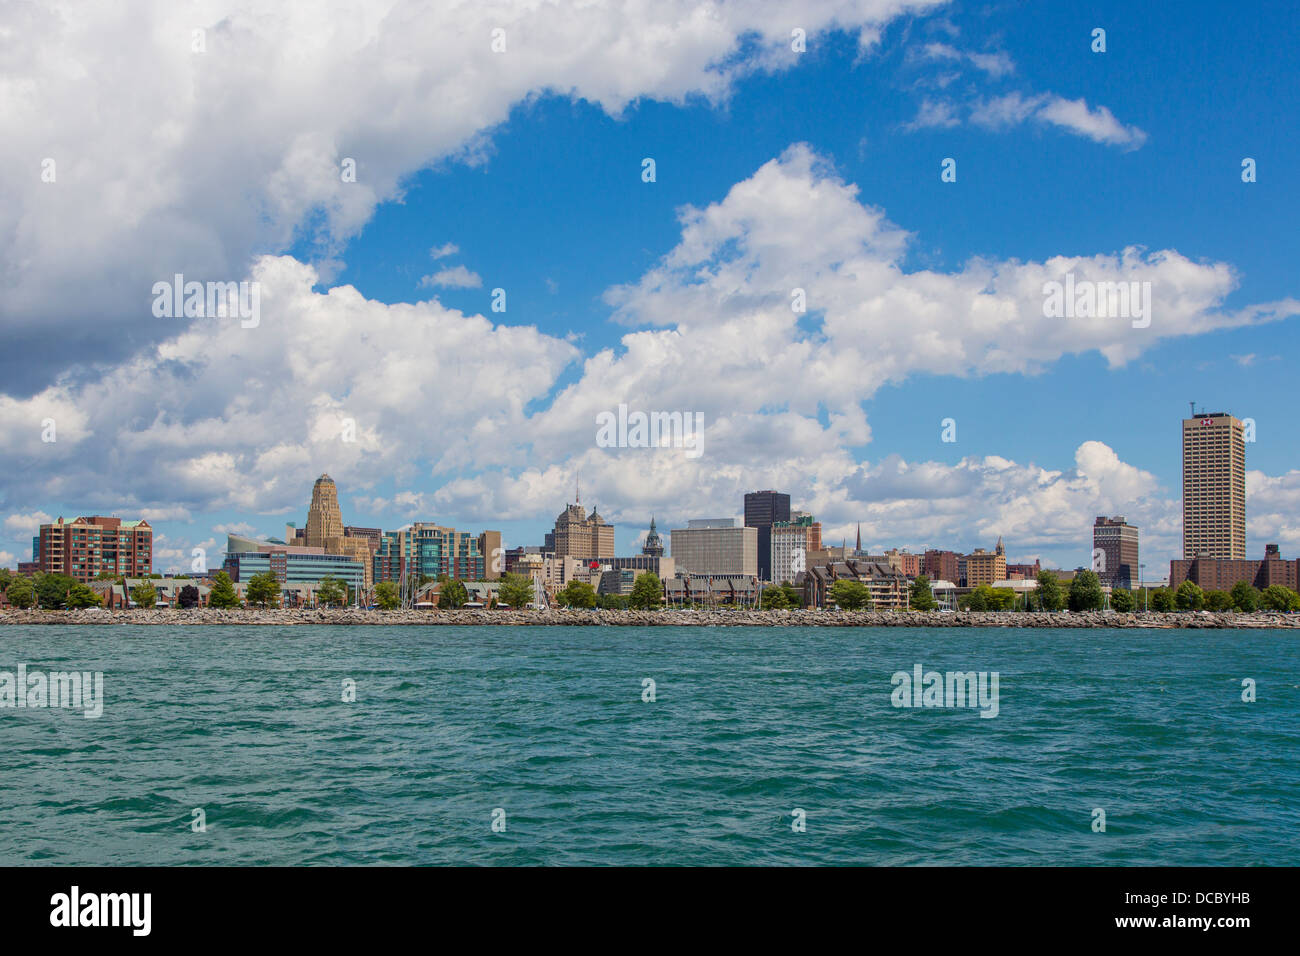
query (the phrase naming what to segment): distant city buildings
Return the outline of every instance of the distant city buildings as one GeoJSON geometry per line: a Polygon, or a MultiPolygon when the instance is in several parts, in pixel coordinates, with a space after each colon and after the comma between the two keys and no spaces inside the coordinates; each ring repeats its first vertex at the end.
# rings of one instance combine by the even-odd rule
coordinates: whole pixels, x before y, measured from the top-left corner
{"type": "Polygon", "coordinates": [[[1006,575],[1009,580],[1036,580],[1041,570],[1040,560],[1036,559],[1033,563],[1007,563],[1006,568],[1006,575]]]}
{"type": "Polygon", "coordinates": [[[757,574],[762,580],[769,581],[772,576],[771,529],[775,523],[789,521],[791,517],[790,495],[772,490],[764,490],[744,494],[744,526],[757,529],[757,574]]]}
{"type": "Polygon", "coordinates": [[[733,518],[719,519],[692,519],[685,529],[670,530],[670,548],[677,569],[694,575],[715,576],[738,576],[757,577],[759,573],[758,556],[758,529],[751,526],[737,527],[733,518]]]}
{"type": "Polygon", "coordinates": [[[362,569],[363,586],[369,587],[373,581],[372,556],[378,544],[378,529],[352,529],[356,534],[348,535],[343,524],[336,485],[328,474],[322,474],[314,484],[305,529],[300,530],[293,526],[286,527],[286,546],[318,549],[327,554],[347,556],[356,561],[362,569]]]}
{"type": "MultiPolygon", "coordinates": [[[[983,585],[1007,587],[1019,594],[1033,588],[1041,563],[1008,563],[1001,535],[992,551],[978,548],[968,554],[930,547],[921,553],[875,545],[876,554],[864,554],[859,523],[854,548],[825,542],[821,523],[810,512],[791,509],[791,495],[770,489],[743,494],[743,525],[734,518],[695,519],[661,537],[653,514],[638,554],[616,556],[614,525],[576,499],[556,517],[542,544],[503,549],[500,531],[467,532],[430,521],[417,521],[397,530],[344,525],[336,482],[326,473],[315,481],[304,527],[287,524],[284,541],[229,535],[224,567],[238,585],[257,573],[270,572],[286,590],[286,603],[313,601],[314,589],[325,575],[344,581],[360,596],[378,582],[449,578],[467,582],[495,580],[505,571],[538,580],[551,594],[574,580],[588,582],[602,595],[627,595],[638,576],[652,572],[665,582],[665,595],[679,600],[727,602],[757,595],[762,586],[791,582],[817,607],[834,581],[846,577],[868,584],[876,607],[906,606],[906,584],[924,573],[943,590],[947,604],[983,585]]],[[[1245,558],[1245,423],[1226,413],[1194,413],[1182,421],[1183,509],[1183,559],[1171,561],[1169,586],[1192,580],[1205,590],[1227,590],[1242,580],[1260,589],[1275,583],[1295,589],[1300,582],[1300,560],[1282,560],[1277,545],[1267,545],[1263,559],[1245,558]]],[[[19,563],[20,573],[52,572],[90,583],[101,575],[134,579],[153,573],[153,530],[146,521],[94,516],[43,523],[33,541],[33,561],[19,563]]],[[[1139,587],[1139,529],[1123,516],[1096,516],[1093,527],[1094,567],[1106,588],[1139,587]]],[[[109,588],[100,588],[109,602],[130,600],[109,588]]],[[[1056,572],[1064,582],[1075,572],[1056,572]]]]}
{"type": "Polygon", "coordinates": [[[771,582],[776,583],[794,582],[795,575],[808,567],[810,555],[814,555],[822,549],[821,524],[813,519],[812,515],[801,512],[790,520],[773,522],[770,532],[770,539],[772,559],[771,582]]]}
{"type": "Polygon", "coordinates": [[[990,585],[1007,578],[1004,545],[1000,536],[992,553],[979,547],[965,558],[965,586],[975,588],[985,584],[990,585]]]}
{"type": "Polygon", "coordinates": [[[642,554],[647,556],[662,557],[665,552],[665,548],[661,538],[657,531],[654,517],[652,516],[648,533],[642,547],[642,554]]]}
{"type": "Polygon", "coordinates": [[[1108,517],[1099,515],[1095,520],[1093,530],[1093,541],[1094,557],[1100,558],[1093,563],[1103,586],[1131,589],[1139,568],[1139,532],[1137,527],[1127,523],[1123,516],[1108,517]]]}
{"type": "Polygon", "coordinates": [[[956,552],[947,550],[927,549],[922,556],[922,570],[932,581],[941,580],[955,583],[960,581],[959,568],[959,556],[956,552]]]}
{"type": "Polygon", "coordinates": [[[885,552],[885,557],[889,566],[899,571],[909,578],[915,578],[921,574],[921,555],[911,553],[905,549],[901,550],[894,548],[885,552]]]}
{"type": "Polygon", "coordinates": [[[1183,560],[1201,557],[1228,559],[1244,559],[1246,554],[1245,491],[1245,447],[1243,422],[1224,412],[1196,414],[1182,421],[1183,535],[1183,560]]]}
{"type": "Polygon", "coordinates": [[[581,505],[579,496],[575,503],[569,506],[556,518],[552,541],[544,550],[551,551],[558,557],[570,557],[582,560],[593,560],[615,554],[614,526],[603,519],[595,508],[587,515],[581,505]]]}
{"type": "Polygon", "coordinates": [[[124,577],[139,577],[152,573],[152,529],[146,520],[127,521],[116,517],[92,516],[66,521],[60,516],[55,522],[41,525],[35,541],[34,570],[66,575],[82,582],[88,582],[104,572],[124,577]]]}

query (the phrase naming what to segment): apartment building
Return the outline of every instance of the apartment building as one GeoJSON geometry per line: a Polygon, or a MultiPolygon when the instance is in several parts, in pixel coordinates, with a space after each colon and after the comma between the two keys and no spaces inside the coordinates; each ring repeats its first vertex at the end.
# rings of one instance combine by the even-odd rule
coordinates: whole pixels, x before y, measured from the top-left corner
{"type": "Polygon", "coordinates": [[[141,577],[152,573],[152,529],[146,520],[125,521],[117,517],[89,516],[66,521],[60,516],[55,522],[41,525],[36,540],[35,564],[40,571],[67,575],[82,582],[89,582],[105,571],[121,577],[141,577]]]}

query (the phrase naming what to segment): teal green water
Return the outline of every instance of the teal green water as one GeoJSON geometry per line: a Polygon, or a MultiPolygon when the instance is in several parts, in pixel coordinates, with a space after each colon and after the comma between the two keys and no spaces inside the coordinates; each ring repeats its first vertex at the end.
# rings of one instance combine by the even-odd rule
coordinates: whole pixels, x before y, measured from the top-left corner
{"type": "Polygon", "coordinates": [[[1300,864],[1300,635],[1293,632],[963,629],[139,627],[0,627],[0,669],[103,670],[105,713],[96,721],[62,709],[0,709],[0,864],[1300,864]],[[968,708],[895,708],[890,675],[919,663],[927,669],[999,672],[999,712],[991,720],[968,708]],[[1256,681],[1258,700],[1242,702],[1242,679],[1256,681]],[[356,680],[357,702],[342,702],[343,679],[356,680]],[[206,812],[207,832],[191,830],[194,807],[206,812]],[[642,680],[655,680],[657,700],[642,702],[642,680]],[[1092,832],[1094,807],[1106,812],[1106,832],[1092,832]],[[791,828],[795,808],[806,810],[806,833],[791,828]],[[505,832],[491,829],[495,809],[505,810],[505,832]]]}

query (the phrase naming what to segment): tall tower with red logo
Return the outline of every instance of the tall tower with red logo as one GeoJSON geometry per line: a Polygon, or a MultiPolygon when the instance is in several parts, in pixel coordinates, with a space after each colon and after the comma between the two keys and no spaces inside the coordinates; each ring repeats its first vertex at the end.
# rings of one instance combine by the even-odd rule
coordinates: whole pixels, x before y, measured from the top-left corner
{"type": "Polygon", "coordinates": [[[1183,512],[1183,558],[1190,559],[1202,556],[1231,559],[1246,558],[1244,426],[1242,421],[1225,412],[1197,413],[1193,407],[1193,416],[1182,420],[1183,512]]]}

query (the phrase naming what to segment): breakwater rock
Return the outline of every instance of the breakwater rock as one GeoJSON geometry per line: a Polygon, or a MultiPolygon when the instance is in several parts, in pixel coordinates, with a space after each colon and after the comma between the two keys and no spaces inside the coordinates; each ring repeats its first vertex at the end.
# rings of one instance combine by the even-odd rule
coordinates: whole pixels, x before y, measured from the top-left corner
{"type": "Polygon", "coordinates": [[[101,608],[74,610],[5,609],[0,610],[0,624],[97,625],[261,625],[265,626],[370,625],[622,626],[627,627],[695,626],[747,627],[752,626],[828,626],[1113,628],[1300,628],[1300,614],[1212,612],[1134,613],[1102,612],[914,612],[874,611],[685,609],[681,610],[496,610],[474,609],[444,610],[368,610],[353,608],[311,609],[138,609],[111,611],[101,608]]]}

